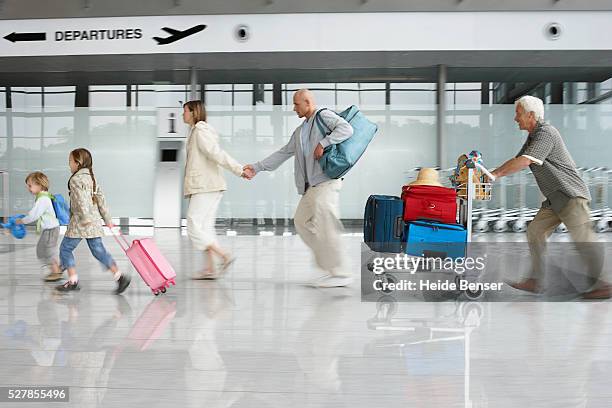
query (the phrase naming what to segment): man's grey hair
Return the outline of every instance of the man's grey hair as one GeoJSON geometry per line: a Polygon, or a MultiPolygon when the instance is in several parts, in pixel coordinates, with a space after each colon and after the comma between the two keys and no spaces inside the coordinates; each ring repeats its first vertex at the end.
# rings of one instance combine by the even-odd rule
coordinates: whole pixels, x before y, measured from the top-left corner
{"type": "Polygon", "coordinates": [[[544,106],[543,101],[539,98],[529,95],[525,95],[520,98],[515,102],[515,106],[521,105],[524,110],[528,113],[533,111],[536,121],[544,120],[544,106]]]}

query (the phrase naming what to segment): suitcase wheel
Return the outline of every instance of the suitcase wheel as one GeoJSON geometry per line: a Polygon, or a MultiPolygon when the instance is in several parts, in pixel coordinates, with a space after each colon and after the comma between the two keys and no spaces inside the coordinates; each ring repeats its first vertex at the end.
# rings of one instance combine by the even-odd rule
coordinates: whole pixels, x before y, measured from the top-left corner
{"type": "Polygon", "coordinates": [[[156,296],[158,296],[160,292],[157,290],[153,290],[153,294],[156,296]]]}
{"type": "Polygon", "coordinates": [[[166,293],[166,288],[164,287],[162,287],[161,291],[162,293],[166,293]]]}

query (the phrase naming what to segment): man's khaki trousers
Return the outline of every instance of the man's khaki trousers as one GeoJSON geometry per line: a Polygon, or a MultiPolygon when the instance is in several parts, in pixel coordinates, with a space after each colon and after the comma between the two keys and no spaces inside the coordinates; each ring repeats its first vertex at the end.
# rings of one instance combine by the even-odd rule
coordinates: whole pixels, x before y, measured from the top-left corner
{"type": "Polygon", "coordinates": [[[348,276],[348,272],[344,270],[344,252],[341,239],[342,225],[339,219],[339,195],[342,185],[342,180],[335,179],[324,182],[313,187],[308,188],[298,204],[294,218],[294,222],[297,232],[306,245],[312,250],[318,267],[334,276],[348,276]]]}
{"type": "Polygon", "coordinates": [[[579,252],[584,267],[583,273],[594,283],[600,278],[603,266],[603,254],[598,244],[590,220],[590,210],[588,201],[583,198],[571,198],[559,214],[548,208],[541,208],[527,228],[527,237],[529,244],[532,261],[532,267],[531,278],[540,280],[544,278],[544,257],[546,250],[546,242],[557,226],[564,222],[579,252]]]}

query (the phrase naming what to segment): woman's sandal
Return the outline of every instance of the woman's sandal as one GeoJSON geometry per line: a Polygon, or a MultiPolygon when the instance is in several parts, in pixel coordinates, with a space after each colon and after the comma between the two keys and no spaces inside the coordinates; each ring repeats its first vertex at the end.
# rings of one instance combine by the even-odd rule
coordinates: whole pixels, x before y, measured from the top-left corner
{"type": "Polygon", "coordinates": [[[231,266],[235,261],[236,259],[237,258],[230,255],[225,259],[227,260],[223,262],[219,276],[223,275],[231,266]]]}
{"type": "Polygon", "coordinates": [[[191,280],[213,280],[217,279],[218,275],[214,272],[209,269],[211,268],[205,268],[200,274],[192,276],[191,280]]]}

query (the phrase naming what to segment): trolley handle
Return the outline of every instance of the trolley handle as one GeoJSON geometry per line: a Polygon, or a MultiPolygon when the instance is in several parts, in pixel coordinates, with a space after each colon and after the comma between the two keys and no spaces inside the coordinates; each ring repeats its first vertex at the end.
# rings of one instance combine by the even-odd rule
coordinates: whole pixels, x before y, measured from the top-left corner
{"type": "Polygon", "coordinates": [[[116,241],[124,252],[126,252],[130,248],[130,244],[122,233],[120,229],[118,230],[118,234],[114,234],[116,233],[111,229],[113,228],[109,228],[112,234],[116,241]],[[120,241],[119,237],[120,238],[122,239],[120,241]],[[124,246],[123,244],[125,244],[125,248],[124,246]]]}
{"type": "Polygon", "coordinates": [[[474,162],[475,166],[483,172],[491,181],[495,181],[496,179],[496,177],[487,169],[481,164],[477,162],[474,162]]]}

